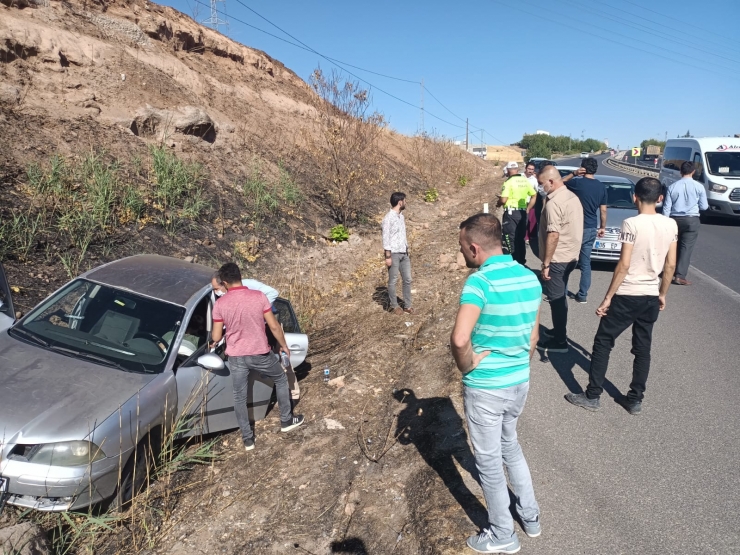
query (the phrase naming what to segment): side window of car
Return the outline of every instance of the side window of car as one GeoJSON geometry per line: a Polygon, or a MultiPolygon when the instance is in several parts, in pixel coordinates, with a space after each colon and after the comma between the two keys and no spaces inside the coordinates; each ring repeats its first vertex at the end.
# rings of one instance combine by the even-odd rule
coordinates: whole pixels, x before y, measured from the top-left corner
{"type": "Polygon", "coordinates": [[[273,305],[277,320],[282,326],[284,333],[301,333],[300,327],[296,317],[290,304],[286,299],[279,298],[274,301],[273,305]]]}
{"type": "Polygon", "coordinates": [[[693,162],[695,167],[694,180],[698,181],[702,183],[704,182],[704,170],[702,160],[702,154],[698,152],[694,154],[693,162]]]}
{"type": "Polygon", "coordinates": [[[183,338],[178,347],[178,352],[177,357],[178,363],[182,363],[187,360],[189,366],[193,357],[196,357],[205,352],[209,334],[208,329],[209,308],[210,298],[206,295],[196,307],[186,325],[183,338]]]}

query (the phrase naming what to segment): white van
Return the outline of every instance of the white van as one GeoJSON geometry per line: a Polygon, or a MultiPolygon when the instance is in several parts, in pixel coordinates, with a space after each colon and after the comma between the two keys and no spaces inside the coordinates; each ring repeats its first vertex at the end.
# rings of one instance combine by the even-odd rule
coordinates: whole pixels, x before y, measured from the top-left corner
{"type": "Polygon", "coordinates": [[[668,187],[672,183],[681,178],[680,171],[681,164],[686,161],[694,162],[696,169],[694,179],[703,184],[707,192],[709,207],[709,214],[740,217],[740,138],[717,137],[715,138],[687,138],[669,139],[666,144],[659,178],[664,187],[668,187]]]}

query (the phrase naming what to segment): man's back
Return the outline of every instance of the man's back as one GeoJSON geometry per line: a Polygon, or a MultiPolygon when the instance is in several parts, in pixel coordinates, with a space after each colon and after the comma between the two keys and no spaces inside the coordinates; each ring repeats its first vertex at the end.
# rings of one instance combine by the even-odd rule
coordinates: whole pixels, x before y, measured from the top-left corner
{"type": "Polygon", "coordinates": [[[584,229],[595,229],[597,226],[597,216],[600,206],[607,204],[607,190],[605,185],[599,180],[594,178],[576,177],[565,183],[567,188],[579,198],[583,209],[584,217],[584,229]]]}
{"type": "Polygon", "coordinates": [[[224,323],[227,346],[225,352],[230,356],[247,356],[264,354],[270,351],[265,329],[264,314],[271,311],[271,306],[264,293],[241,286],[230,288],[226,294],[216,301],[213,312],[213,321],[224,323]]]}
{"type": "Polygon", "coordinates": [[[677,242],[678,229],[676,222],[659,214],[641,214],[624,220],[620,237],[621,242],[633,245],[629,269],[626,277],[616,293],[618,295],[636,296],[640,295],[655,296],[659,294],[660,279],[659,275],[663,270],[667,254],[672,242],[677,242]]]}
{"type": "Polygon", "coordinates": [[[536,277],[530,270],[514,261],[510,255],[491,256],[477,272],[468,277],[459,303],[476,305],[482,310],[472,335],[473,350],[477,353],[487,350],[492,352],[473,370],[463,376],[463,383],[469,387],[486,389],[510,387],[529,380],[529,360],[530,340],[541,299],[542,289],[536,277]]]}
{"type": "Polygon", "coordinates": [[[706,210],[708,207],[706,192],[703,185],[693,179],[693,177],[687,176],[671,184],[668,188],[663,209],[663,213],[668,216],[699,216],[699,210],[706,210]]]}
{"type": "Polygon", "coordinates": [[[527,198],[533,196],[537,193],[530,181],[524,176],[517,174],[506,180],[503,185],[501,196],[507,198],[506,208],[521,209],[526,209],[527,205],[527,198]]]}

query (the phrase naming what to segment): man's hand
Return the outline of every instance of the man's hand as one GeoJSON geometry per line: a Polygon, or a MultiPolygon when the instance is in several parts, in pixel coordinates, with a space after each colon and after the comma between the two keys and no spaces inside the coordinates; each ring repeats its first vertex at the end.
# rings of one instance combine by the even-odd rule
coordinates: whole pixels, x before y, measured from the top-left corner
{"type": "Polygon", "coordinates": [[[584,176],[586,173],[586,169],[582,167],[580,167],[573,173],[578,177],[584,176]]]}
{"type": "Polygon", "coordinates": [[[392,265],[392,258],[386,258],[385,260],[385,264],[389,269],[392,265]]]}
{"type": "Polygon", "coordinates": [[[474,353],[472,365],[465,371],[462,373],[466,374],[474,370],[480,363],[483,359],[490,355],[491,351],[490,350],[475,354],[474,353]]]}
{"type": "Polygon", "coordinates": [[[606,316],[611,303],[611,298],[606,298],[602,301],[601,305],[597,308],[596,313],[597,316],[602,317],[606,316]]]}
{"type": "Polygon", "coordinates": [[[665,309],[666,305],[666,295],[659,295],[659,310],[662,311],[665,309]]]}
{"type": "Polygon", "coordinates": [[[545,266],[543,265],[541,272],[542,279],[548,282],[551,278],[549,274],[550,274],[550,269],[549,265],[545,266]]]}
{"type": "Polygon", "coordinates": [[[597,236],[600,237],[604,237],[605,233],[605,228],[599,228],[597,231],[597,236]]]}
{"type": "Polygon", "coordinates": [[[286,344],[281,344],[280,347],[280,351],[284,353],[289,356],[291,354],[289,349],[286,344]]]}

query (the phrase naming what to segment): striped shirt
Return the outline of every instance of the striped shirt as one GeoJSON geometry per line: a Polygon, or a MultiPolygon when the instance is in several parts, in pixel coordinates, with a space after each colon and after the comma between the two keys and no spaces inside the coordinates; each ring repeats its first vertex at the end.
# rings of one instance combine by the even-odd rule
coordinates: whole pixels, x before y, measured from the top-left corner
{"type": "Polygon", "coordinates": [[[481,308],[481,314],[472,332],[472,346],[475,353],[490,350],[491,354],[484,358],[476,368],[463,376],[463,384],[469,387],[483,389],[505,388],[529,381],[530,365],[529,351],[531,335],[541,300],[542,288],[536,276],[527,268],[514,261],[510,255],[497,255],[489,258],[476,273],[469,276],[463,288],[460,304],[471,304],[481,308]]]}

